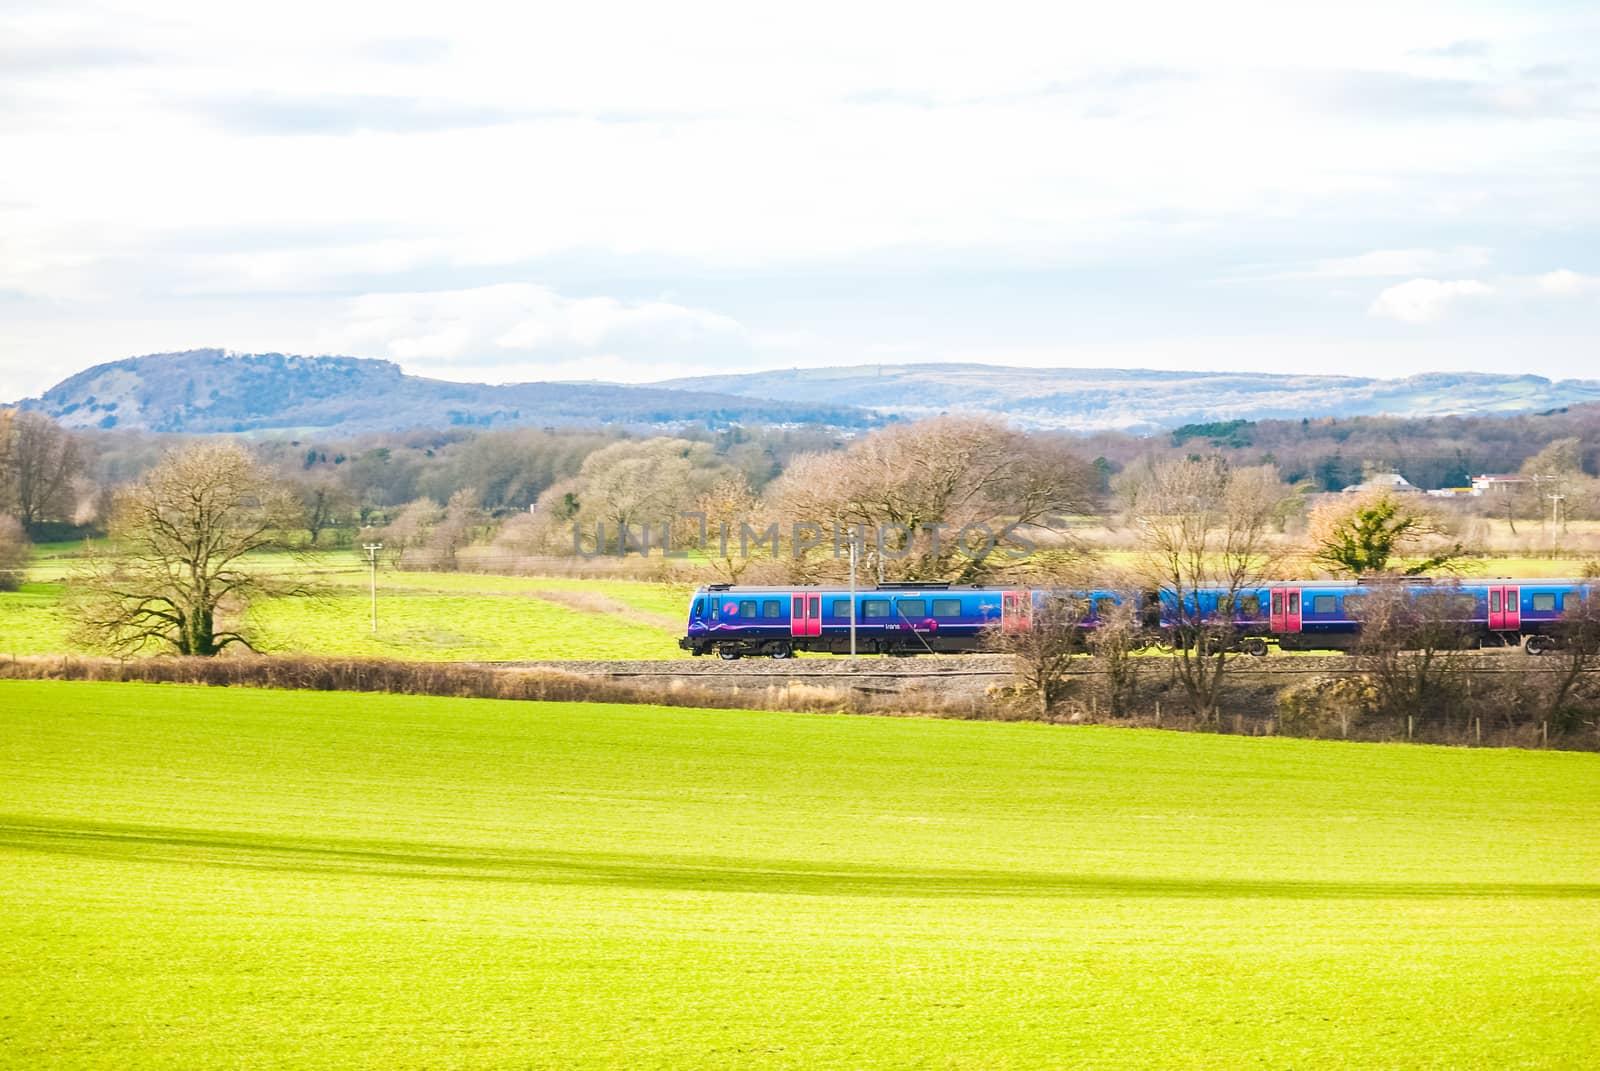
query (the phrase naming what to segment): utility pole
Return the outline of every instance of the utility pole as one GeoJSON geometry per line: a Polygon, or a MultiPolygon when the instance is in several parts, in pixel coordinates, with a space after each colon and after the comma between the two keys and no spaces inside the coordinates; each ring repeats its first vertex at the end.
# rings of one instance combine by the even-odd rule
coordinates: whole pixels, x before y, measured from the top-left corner
{"type": "Polygon", "coordinates": [[[382,548],[384,544],[380,543],[369,543],[363,545],[369,556],[370,580],[371,631],[375,634],[377,629],[376,565],[377,566],[376,552],[382,548]]]}
{"type": "Polygon", "coordinates": [[[857,641],[856,574],[859,545],[858,533],[852,532],[850,537],[849,554],[849,601],[850,611],[849,644],[851,662],[854,663],[857,657],[857,641]]]}

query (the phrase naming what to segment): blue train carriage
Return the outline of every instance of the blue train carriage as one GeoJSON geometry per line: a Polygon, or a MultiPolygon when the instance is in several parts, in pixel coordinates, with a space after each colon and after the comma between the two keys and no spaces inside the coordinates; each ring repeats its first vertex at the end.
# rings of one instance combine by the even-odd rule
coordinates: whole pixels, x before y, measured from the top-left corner
{"type": "MultiPolygon", "coordinates": [[[[1569,580],[1514,581],[1499,579],[1443,584],[1419,578],[1402,584],[1409,598],[1449,600],[1444,610],[1450,619],[1463,625],[1467,642],[1491,646],[1521,646],[1532,654],[1553,648],[1563,614],[1582,606],[1588,589],[1582,582],[1569,580]]],[[[1352,650],[1359,641],[1362,607],[1373,589],[1369,581],[1304,581],[1276,583],[1270,590],[1269,630],[1283,650],[1352,650]]]]}
{"type": "MultiPolygon", "coordinates": [[[[749,655],[785,658],[802,651],[843,654],[850,651],[851,593],[838,587],[750,587],[718,584],[698,589],[691,600],[687,631],[679,646],[695,655],[714,654],[729,660],[749,655]]],[[[900,584],[855,591],[856,649],[863,654],[953,653],[979,650],[984,629],[1002,619],[1010,627],[1026,616],[1027,594],[994,587],[953,587],[947,584],[900,584]]]]}
{"type": "Polygon", "coordinates": [[[1233,649],[1253,656],[1262,656],[1268,653],[1268,640],[1272,634],[1269,591],[1266,587],[1249,587],[1230,593],[1225,587],[1196,588],[1184,594],[1181,604],[1177,592],[1165,588],[1159,593],[1160,608],[1159,625],[1165,642],[1170,646],[1185,642],[1181,629],[1187,625],[1226,626],[1233,649]]]}
{"type": "MultiPolygon", "coordinates": [[[[974,652],[982,648],[985,631],[997,623],[1003,631],[1016,632],[1031,629],[1035,612],[1052,593],[1041,589],[988,586],[953,586],[943,583],[908,583],[856,590],[855,596],[856,650],[863,654],[903,655],[974,652]]],[[[678,644],[696,656],[714,653],[728,660],[749,656],[787,658],[798,652],[850,653],[850,591],[835,587],[750,587],[720,584],[699,588],[691,598],[686,634],[678,644]]],[[[1094,628],[1100,616],[1133,596],[1107,589],[1061,593],[1087,601],[1083,628],[1094,628]]]]}
{"type": "MultiPolygon", "coordinates": [[[[1372,591],[1372,583],[1364,581],[1317,580],[1276,582],[1269,589],[1269,630],[1282,650],[1315,650],[1350,651],[1358,646],[1363,609],[1372,591]]],[[[1466,625],[1468,638],[1478,638],[1489,624],[1487,591],[1480,585],[1468,584],[1441,586],[1425,579],[1402,583],[1402,588],[1411,599],[1434,597],[1449,600],[1444,610],[1450,618],[1466,625]]]]}

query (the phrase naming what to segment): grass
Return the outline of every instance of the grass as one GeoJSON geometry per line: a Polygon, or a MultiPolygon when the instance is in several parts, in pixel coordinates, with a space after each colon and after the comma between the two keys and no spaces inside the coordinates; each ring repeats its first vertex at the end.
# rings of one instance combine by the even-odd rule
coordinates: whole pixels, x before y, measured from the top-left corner
{"type": "MultiPolygon", "coordinates": [[[[323,598],[268,600],[250,609],[247,620],[251,634],[262,650],[320,655],[350,655],[448,661],[497,661],[547,659],[657,659],[687,657],[676,645],[686,618],[690,587],[634,580],[515,577],[465,573],[418,573],[384,570],[379,573],[379,630],[371,632],[367,571],[351,564],[348,555],[312,556],[305,566],[326,592],[323,598]]],[[[83,561],[43,559],[35,561],[20,592],[0,592],[0,655],[30,655],[81,651],[68,641],[73,617],[62,601],[84,566],[83,561]]],[[[256,567],[277,570],[294,561],[284,555],[264,556],[256,567]]]]}
{"type": "Polygon", "coordinates": [[[412,589],[380,595],[378,631],[372,632],[368,593],[346,590],[318,600],[282,599],[265,601],[250,611],[251,633],[263,650],[325,655],[351,655],[451,661],[507,661],[537,659],[662,659],[683,656],[673,633],[663,625],[573,607],[543,598],[503,594],[443,594],[412,589]]]}
{"type": "Polygon", "coordinates": [[[62,603],[66,586],[59,582],[31,582],[22,583],[18,591],[0,593],[0,655],[31,655],[59,653],[71,649],[68,637],[72,627],[72,620],[62,603]]]}
{"type": "Polygon", "coordinates": [[[130,685],[0,682],[0,950],[0,1065],[11,1067],[1021,1068],[1025,1067],[1588,1068],[1600,1026],[1600,758],[1584,754],[1453,750],[973,723],[130,685]]]}

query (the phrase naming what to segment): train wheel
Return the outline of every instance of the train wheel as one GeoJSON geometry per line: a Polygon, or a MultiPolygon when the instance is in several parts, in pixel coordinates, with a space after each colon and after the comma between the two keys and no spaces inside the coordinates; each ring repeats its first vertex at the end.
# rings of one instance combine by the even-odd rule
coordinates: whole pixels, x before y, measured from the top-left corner
{"type": "Polygon", "coordinates": [[[1268,646],[1265,640],[1259,637],[1247,637],[1241,643],[1241,651],[1245,654],[1252,657],[1265,657],[1268,653],[1268,646]]]}
{"type": "Polygon", "coordinates": [[[787,643],[777,643],[772,645],[769,651],[770,657],[777,659],[785,659],[793,657],[793,650],[787,643]]]}
{"type": "Polygon", "coordinates": [[[1555,648],[1555,644],[1551,637],[1531,634],[1522,638],[1522,647],[1525,654],[1533,656],[1542,655],[1555,648]]]}
{"type": "Polygon", "coordinates": [[[738,660],[741,656],[741,652],[737,648],[723,647],[717,648],[717,654],[720,659],[726,661],[738,660]]]}

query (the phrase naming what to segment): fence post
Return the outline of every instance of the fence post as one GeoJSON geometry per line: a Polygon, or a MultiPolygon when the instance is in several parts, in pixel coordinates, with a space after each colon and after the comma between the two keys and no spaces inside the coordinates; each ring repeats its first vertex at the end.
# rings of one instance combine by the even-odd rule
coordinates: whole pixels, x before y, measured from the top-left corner
{"type": "Polygon", "coordinates": [[[1476,743],[1481,745],[1481,717],[1474,717],[1474,730],[1476,743]]]}
{"type": "Polygon", "coordinates": [[[1161,703],[1159,699],[1155,701],[1155,723],[1158,728],[1161,724],[1161,703]]]}
{"type": "Polygon", "coordinates": [[[1407,716],[1407,737],[1408,741],[1413,739],[1413,723],[1414,719],[1413,715],[1409,714],[1407,716]]]}
{"type": "Polygon", "coordinates": [[[1548,720],[1541,720],[1541,730],[1542,746],[1548,747],[1548,720]]]}

